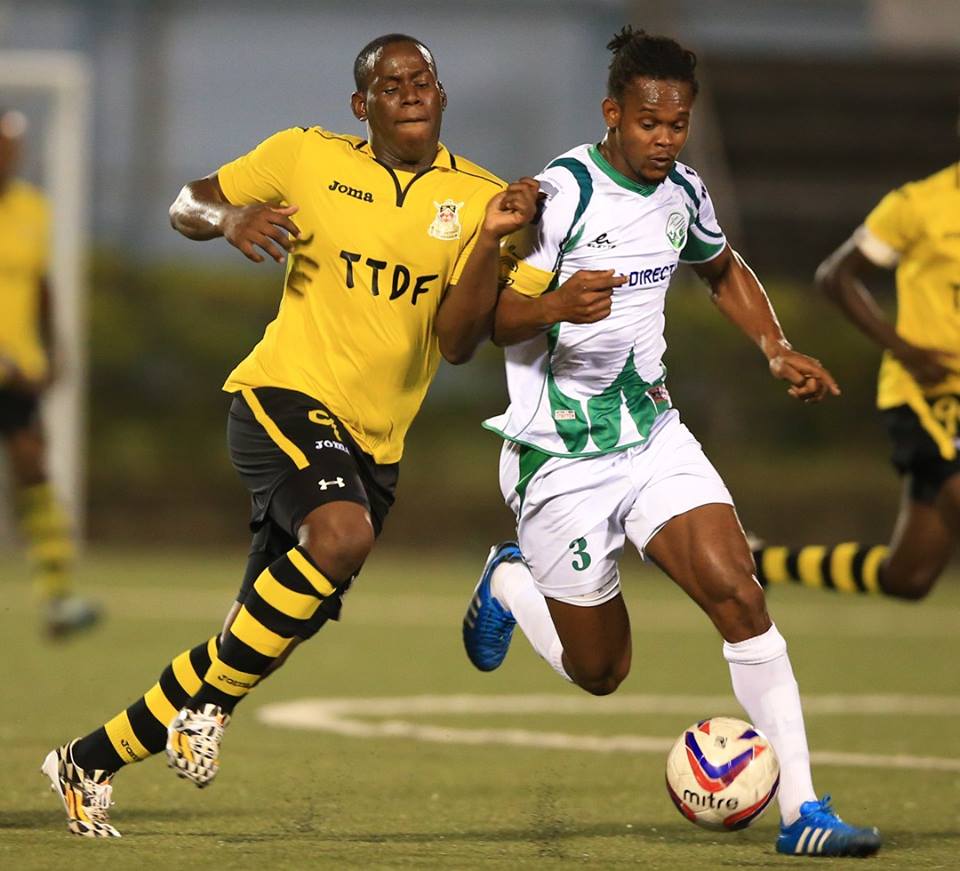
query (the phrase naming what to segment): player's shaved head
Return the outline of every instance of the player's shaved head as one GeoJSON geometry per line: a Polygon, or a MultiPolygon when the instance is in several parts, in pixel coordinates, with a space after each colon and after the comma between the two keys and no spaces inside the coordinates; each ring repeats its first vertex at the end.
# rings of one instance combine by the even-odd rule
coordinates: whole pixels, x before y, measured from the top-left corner
{"type": "Polygon", "coordinates": [[[356,88],[358,92],[364,92],[370,75],[377,61],[380,51],[386,46],[394,43],[403,42],[411,43],[417,46],[432,69],[435,79],[437,75],[437,69],[433,54],[427,46],[420,40],[409,35],[398,33],[392,33],[375,38],[362,48],[355,59],[353,71],[356,88]]]}

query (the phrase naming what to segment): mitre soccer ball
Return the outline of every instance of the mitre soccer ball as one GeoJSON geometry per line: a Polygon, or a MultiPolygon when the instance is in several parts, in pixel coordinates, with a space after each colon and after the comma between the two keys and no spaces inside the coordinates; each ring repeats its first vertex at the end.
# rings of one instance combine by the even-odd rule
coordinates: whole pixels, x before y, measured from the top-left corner
{"type": "Polygon", "coordinates": [[[779,762],[767,738],[749,723],[731,717],[716,717],[700,721],[684,731],[671,749],[666,762],[666,783],[669,794],[678,810],[693,823],[712,830],[730,831],[745,828],[761,816],[776,794],[779,784],[779,762]]]}

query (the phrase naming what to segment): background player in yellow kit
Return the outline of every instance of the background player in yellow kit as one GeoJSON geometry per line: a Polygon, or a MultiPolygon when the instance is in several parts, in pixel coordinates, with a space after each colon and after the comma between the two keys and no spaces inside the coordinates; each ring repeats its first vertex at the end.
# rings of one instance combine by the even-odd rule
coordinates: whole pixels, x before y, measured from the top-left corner
{"type": "Polygon", "coordinates": [[[892,462],[904,480],[901,505],[889,546],[863,546],[849,541],[833,547],[811,546],[796,549],[768,546],[754,551],[762,583],[794,582],[852,592],[879,593],[907,599],[920,599],[928,593],[947,564],[960,532],[960,207],[960,166],[958,162],[923,180],[912,182],[888,194],[855,232],[818,270],[817,283],[863,333],[883,349],[877,402],[892,441],[892,462]],[[897,302],[896,325],[890,323],[861,279],[873,266],[896,270],[897,302]]]}
{"type": "Polygon", "coordinates": [[[367,127],[367,138],[332,133],[319,127],[292,128],[273,135],[251,152],[185,187],[170,211],[173,227],[191,239],[224,238],[252,260],[287,260],[281,308],[259,344],[231,373],[224,388],[234,395],[227,432],[232,461],[251,493],[253,545],[240,591],[221,632],[175,658],[147,694],[91,734],[50,752],[42,768],[65,803],[70,832],[89,837],[117,837],[107,818],[114,771],[165,749],[176,772],[203,787],[217,774],[220,739],[234,706],[298,644],[340,613],[340,600],[372,549],[394,497],[404,439],[442,357],[462,364],[490,334],[497,295],[499,240],[533,218],[538,185],[529,179],[508,186],[480,167],[450,152],[438,140],[446,99],[431,52],[417,39],[392,33],[368,43],[355,59],[352,113],[367,127]]]}
{"type": "Polygon", "coordinates": [[[55,351],[52,306],[48,269],[50,238],[50,216],[45,196],[28,182],[15,177],[27,124],[24,114],[14,110],[0,110],[0,434],[6,451],[14,492],[16,518],[27,545],[38,595],[41,599],[44,630],[52,637],[62,637],[95,623],[99,613],[92,604],[72,594],[72,567],[74,549],[69,526],[48,479],[46,463],[46,444],[39,412],[41,398],[53,380],[55,351]]]}

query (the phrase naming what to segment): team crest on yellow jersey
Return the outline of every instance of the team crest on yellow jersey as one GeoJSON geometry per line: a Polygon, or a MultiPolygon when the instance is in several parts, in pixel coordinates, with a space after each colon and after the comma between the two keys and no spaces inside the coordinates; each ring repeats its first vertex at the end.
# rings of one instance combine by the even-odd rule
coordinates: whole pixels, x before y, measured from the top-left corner
{"type": "Polygon", "coordinates": [[[461,232],[461,226],[459,216],[459,211],[464,204],[449,198],[440,203],[434,201],[434,205],[437,210],[437,214],[428,228],[428,235],[439,240],[455,240],[460,238],[461,232]]]}

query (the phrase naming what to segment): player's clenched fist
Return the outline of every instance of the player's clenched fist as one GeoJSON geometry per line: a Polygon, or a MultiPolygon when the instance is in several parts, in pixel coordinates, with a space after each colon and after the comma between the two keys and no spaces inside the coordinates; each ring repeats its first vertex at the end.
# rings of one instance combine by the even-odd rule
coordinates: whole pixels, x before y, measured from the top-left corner
{"type": "Polygon", "coordinates": [[[540,185],[535,179],[524,177],[512,183],[504,190],[492,197],[487,206],[483,230],[497,238],[502,238],[518,230],[530,222],[535,214],[540,185]]]}
{"type": "Polygon", "coordinates": [[[222,224],[223,236],[249,259],[258,263],[265,259],[258,248],[278,262],[282,262],[287,252],[291,250],[301,231],[289,217],[297,212],[298,206],[280,207],[268,204],[257,203],[252,205],[233,207],[225,213],[222,224]]]}
{"type": "Polygon", "coordinates": [[[581,324],[592,323],[606,318],[611,312],[613,290],[627,282],[626,276],[615,274],[615,270],[578,270],[554,291],[544,295],[543,300],[553,322],[562,321],[581,324]]]}

